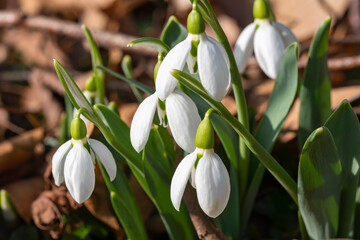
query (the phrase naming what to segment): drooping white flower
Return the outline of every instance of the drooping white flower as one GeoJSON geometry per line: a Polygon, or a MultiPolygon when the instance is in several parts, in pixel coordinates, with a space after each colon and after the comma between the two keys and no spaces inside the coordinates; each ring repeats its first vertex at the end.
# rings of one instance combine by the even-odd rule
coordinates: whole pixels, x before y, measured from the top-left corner
{"type": "Polygon", "coordinates": [[[225,208],[229,199],[230,193],[230,179],[227,170],[219,156],[213,151],[214,141],[213,129],[209,117],[212,110],[209,110],[205,116],[203,121],[199,125],[196,136],[196,147],[195,151],[185,157],[178,166],[174,174],[171,182],[170,197],[175,209],[179,211],[182,197],[189,178],[190,178],[192,187],[196,188],[197,196],[200,206],[207,215],[214,218],[221,214],[225,208]]]}
{"type": "Polygon", "coordinates": [[[285,48],[294,42],[299,42],[295,36],[291,31],[291,30],[284,25],[275,21],[270,21],[267,7],[263,0],[256,0],[254,3],[254,15],[255,19],[253,23],[249,24],[241,33],[235,45],[234,52],[234,56],[240,73],[244,72],[248,61],[254,49],[255,56],[261,68],[267,76],[274,79],[277,75],[281,59],[285,48]],[[256,9],[262,14],[257,13],[256,9]]]}
{"type": "MultiPolygon", "coordinates": [[[[67,187],[74,200],[81,204],[88,199],[94,190],[95,182],[95,171],[94,173],[95,157],[96,157],[101,161],[108,174],[111,181],[116,177],[116,163],[109,149],[101,142],[93,139],[88,139],[86,136],[86,130],[80,130],[81,134],[74,134],[73,125],[71,131],[73,138],[62,145],[59,148],[55,153],[52,160],[52,172],[56,185],[59,186],[64,180],[67,187]],[[81,138],[75,137],[77,136],[81,136],[81,138]]],[[[72,126],[74,121],[81,121],[82,129],[86,129],[85,125],[79,117],[72,120],[72,126]]]]}
{"type": "Polygon", "coordinates": [[[141,103],[134,116],[131,124],[130,135],[131,142],[135,150],[139,152],[143,150],[145,146],[149,136],[156,109],[157,109],[160,125],[166,127],[169,125],[173,136],[178,145],[187,152],[192,152],[195,148],[195,138],[196,130],[201,120],[194,102],[185,94],[179,91],[174,91],[166,99],[165,104],[159,100],[157,92],[148,97],[141,103]]]}
{"type": "Polygon", "coordinates": [[[175,208],[179,211],[181,200],[187,183],[191,174],[191,179],[193,187],[196,188],[197,196],[201,209],[209,216],[214,218],[221,214],[225,208],[229,199],[230,193],[230,179],[227,170],[222,161],[213,149],[197,149],[194,152],[186,156],[180,163],[175,172],[171,182],[171,200],[175,208]],[[202,156],[199,160],[195,168],[198,153],[202,154],[202,156]]]}
{"type": "Polygon", "coordinates": [[[208,94],[214,99],[220,102],[226,94],[230,86],[230,67],[228,57],[225,50],[221,44],[214,39],[208,36],[204,32],[204,28],[193,27],[189,27],[189,25],[193,25],[198,26],[203,21],[201,16],[197,11],[193,10],[189,15],[188,19],[188,24],[189,33],[186,39],[178,44],[172,49],[168,53],[161,64],[157,74],[156,86],[156,90],[160,99],[163,100],[174,90],[177,84],[177,80],[170,74],[174,69],[183,70],[186,62],[190,73],[194,74],[199,72],[201,82],[208,94]],[[193,23],[190,19],[197,19],[193,23]]]}

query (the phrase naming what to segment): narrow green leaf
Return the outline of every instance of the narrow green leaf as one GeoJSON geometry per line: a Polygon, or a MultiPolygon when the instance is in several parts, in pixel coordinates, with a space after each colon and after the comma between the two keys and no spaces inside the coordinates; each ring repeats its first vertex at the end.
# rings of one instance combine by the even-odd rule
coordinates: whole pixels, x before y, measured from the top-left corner
{"type": "Polygon", "coordinates": [[[118,115],[117,115],[107,107],[104,105],[98,104],[93,107],[101,114],[103,120],[110,130],[116,139],[119,145],[121,145],[123,149],[127,151],[128,155],[124,155],[118,148],[114,147],[126,160],[129,166],[133,172],[135,176],[145,191],[145,192],[149,193],[148,189],[143,170],[141,155],[135,151],[131,144],[130,139],[130,128],[122,121],[118,115]],[[130,155],[131,159],[128,159],[130,155]]]}
{"type": "Polygon", "coordinates": [[[93,71],[95,75],[97,91],[99,96],[100,103],[104,105],[105,99],[105,75],[104,71],[98,68],[97,66],[102,66],[103,64],[102,58],[99,50],[96,43],[95,42],[89,29],[84,25],[82,25],[82,27],[85,32],[86,37],[90,45],[92,62],[93,71]]]}
{"type": "Polygon", "coordinates": [[[339,224],[339,206],[341,186],[341,163],[338,157],[335,144],[330,132],[326,127],[322,127],[315,130],[309,137],[305,143],[300,158],[298,177],[298,196],[299,208],[309,235],[313,239],[321,239],[336,238],[339,224]]]}
{"type": "Polygon", "coordinates": [[[148,37],[142,37],[144,38],[140,38],[133,41],[128,44],[129,47],[133,47],[133,46],[138,44],[140,45],[144,45],[152,48],[158,51],[158,52],[162,52],[166,54],[170,51],[170,49],[168,45],[162,41],[156,38],[148,37]]]}
{"type": "Polygon", "coordinates": [[[170,16],[163,30],[161,35],[160,40],[166,44],[171,48],[172,48],[176,45],[182,41],[187,37],[188,33],[187,29],[181,24],[175,16],[170,16]]]}
{"type": "MultiPolygon", "coordinates": [[[[267,108],[260,122],[255,131],[254,135],[257,141],[266,149],[267,149],[270,153],[281,130],[282,126],[295,98],[298,84],[298,70],[297,66],[298,46],[295,42],[289,46],[285,51],[281,60],[279,71],[272,93],[268,102],[267,108]]],[[[247,192],[245,196],[242,211],[243,228],[245,229],[252,208],[265,171],[265,168],[252,153],[250,161],[250,177],[251,181],[247,192]]]]}
{"type": "Polygon", "coordinates": [[[331,113],[331,104],[330,99],[331,83],[329,77],[329,72],[327,64],[328,35],[332,18],[328,17],[319,28],[311,43],[309,54],[309,59],[305,70],[303,83],[302,83],[300,91],[300,103],[299,126],[299,144],[301,148],[310,134],[315,129],[323,125],[331,113]]]}
{"type": "Polygon", "coordinates": [[[109,191],[112,205],[117,217],[122,225],[127,235],[128,239],[138,239],[140,240],[147,239],[146,231],[142,220],[141,215],[133,195],[130,188],[128,180],[125,175],[121,168],[117,168],[116,178],[112,181],[110,181],[109,177],[104,167],[98,159],[97,162],[99,165],[106,184],[109,191]]]}
{"type": "Polygon", "coordinates": [[[152,88],[142,83],[132,79],[125,77],[125,76],[115,72],[110,69],[103,66],[98,66],[98,68],[103,70],[107,73],[128,83],[134,85],[138,88],[145,92],[145,93],[152,94],[155,92],[152,88]]]}
{"type": "Polygon", "coordinates": [[[162,138],[159,131],[160,127],[156,126],[151,131],[147,144],[144,150],[144,167],[145,177],[149,186],[150,192],[156,206],[160,214],[164,224],[171,239],[195,239],[194,230],[190,219],[188,213],[185,208],[182,207],[179,212],[174,209],[170,197],[170,186],[171,180],[175,167],[175,162],[166,156],[166,146],[165,139],[162,138]]]}
{"type": "Polygon", "coordinates": [[[359,177],[360,151],[360,136],[359,121],[349,102],[344,100],[335,112],[330,116],[325,125],[330,131],[334,139],[335,144],[337,148],[342,167],[342,188],[340,206],[339,233],[337,237],[342,238],[352,238],[353,224],[355,212],[355,201],[356,193],[359,177]]]}

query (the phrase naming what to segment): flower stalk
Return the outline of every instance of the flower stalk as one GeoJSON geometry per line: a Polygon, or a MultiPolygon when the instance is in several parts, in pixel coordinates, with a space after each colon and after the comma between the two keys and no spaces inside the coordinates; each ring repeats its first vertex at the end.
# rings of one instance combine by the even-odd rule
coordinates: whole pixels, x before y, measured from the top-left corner
{"type": "MultiPolygon", "coordinates": [[[[216,34],[218,40],[223,46],[228,56],[230,64],[230,70],[232,86],[234,94],[236,104],[237,108],[237,117],[240,123],[248,130],[249,126],[248,112],[244,90],[242,84],[240,75],[237,66],[230,44],[223,30],[220,25],[210,4],[207,0],[201,0],[198,4],[198,8],[204,18],[212,28],[216,34]]],[[[242,199],[245,193],[248,179],[249,159],[249,150],[243,140],[240,137],[239,142],[239,148],[240,152],[239,167],[238,171],[239,173],[240,199],[242,199]]]]}

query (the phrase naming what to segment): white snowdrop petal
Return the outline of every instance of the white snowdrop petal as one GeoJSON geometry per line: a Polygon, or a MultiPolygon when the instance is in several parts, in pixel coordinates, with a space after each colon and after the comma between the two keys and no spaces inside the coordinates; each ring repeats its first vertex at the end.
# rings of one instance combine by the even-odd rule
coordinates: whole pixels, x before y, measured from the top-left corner
{"type": "Polygon", "coordinates": [[[179,91],[176,91],[169,95],[166,101],[166,111],[169,125],[173,136],[178,145],[183,149],[189,153],[194,151],[196,147],[195,144],[195,139],[197,128],[201,121],[197,108],[194,102],[184,93],[179,91]]]}
{"type": "Polygon", "coordinates": [[[108,148],[101,142],[97,140],[93,139],[88,139],[91,149],[94,151],[98,158],[104,166],[108,174],[111,181],[115,180],[117,168],[115,160],[112,154],[108,148]]]}
{"type": "Polygon", "coordinates": [[[278,22],[273,22],[273,24],[276,29],[282,38],[285,48],[294,42],[297,42],[299,45],[299,42],[296,37],[288,27],[278,22]]]}
{"type": "Polygon", "coordinates": [[[139,106],[133,117],[130,130],[130,138],[132,145],[137,152],[142,151],[145,146],[149,136],[152,122],[153,120],[157,104],[158,98],[156,92],[154,94],[146,98],[139,106]]]}
{"type": "Polygon", "coordinates": [[[167,97],[175,88],[177,84],[177,79],[172,76],[171,73],[174,69],[183,70],[186,60],[191,48],[191,44],[188,38],[178,44],[172,49],[170,51],[166,56],[162,62],[160,66],[158,71],[156,80],[155,85],[158,96],[163,102],[167,97]]]}
{"type": "Polygon", "coordinates": [[[64,165],[66,157],[71,148],[71,140],[68,140],[68,141],[61,145],[57,150],[53,156],[52,161],[52,174],[54,178],[55,182],[55,183],[58,187],[64,180],[64,165]]]}
{"type": "Polygon", "coordinates": [[[95,178],[94,165],[92,161],[91,156],[87,149],[82,146],[74,146],[67,155],[64,168],[65,182],[68,189],[75,201],[82,203],[88,199],[91,195],[94,189],[95,183],[95,178]]]}
{"type": "Polygon", "coordinates": [[[260,25],[255,34],[254,41],[254,50],[256,58],[261,68],[268,77],[275,79],[277,75],[282,55],[284,51],[284,45],[280,35],[277,31],[272,25],[268,24],[260,25]]]}
{"type": "Polygon", "coordinates": [[[247,63],[252,54],[253,50],[253,45],[254,37],[256,29],[256,23],[252,23],[250,24],[244,28],[236,42],[234,49],[234,55],[237,66],[240,73],[243,73],[247,65],[247,63]]]}
{"type": "Polygon", "coordinates": [[[199,161],[196,169],[195,178],[197,195],[200,206],[205,213],[209,216],[214,218],[221,214],[225,208],[229,199],[230,193],[230,179],[227,170],[222,161],[216,153],[215,154],[212,149],[210,150],[205,150],[203,157],[199,161]]]}
{"type": "Polygon", "coordinates": [[[177,168],[173,176],[171,183],[170,195],[173,205],[178,212],[180,207],[182,197],[184,193],[185,188],[190,175],[190,173],[196,161],[197,156],[195,151],[185,157],[180,163],[177,168]]]}
{"type": "Polygon", "coordinates": [[[227,56],[225,59],[224,54],[222,50],[221,51],[222,46],[214,43],[214,41],[209,40],[207,36],[204,33],[201,37],[200,43],[198,47],[198,66],[200,79],[202,84],[209,95],[214,99],[220,102],[226,94],[229,88],[230,84],[230,74],[227,56]]]}

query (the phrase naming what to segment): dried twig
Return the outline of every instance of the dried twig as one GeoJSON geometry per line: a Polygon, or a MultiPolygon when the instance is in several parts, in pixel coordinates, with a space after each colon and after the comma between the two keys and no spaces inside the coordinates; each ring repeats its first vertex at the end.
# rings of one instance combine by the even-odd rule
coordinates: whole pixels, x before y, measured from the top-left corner
{"type": "Polygon", "coordinates": [[[207,216],[205,214],[201,209],[197,201],[197,198],[194,189],[190,187],[188,187],[185,192],[184,196],[184,200],[189,211],[190,215],[190,217],[193,223],[199,239],[204,240],[227,240],[227,238],[215,225],[211,219],[207,216]]]}
{"type": "MultiPolygon", "coordinates": [[[[21,26],[36,30],[44,31],[74,38],[85,39],[85,35],[79,24],[73,23],[69,21],[60,20],[53,18],[41,16],[27,17],[23,15],[19,12],[13,11],[0,11],[0,27],[8,27],[21,26]]],[[[148,55],[156,55],[156,51],[151,48],[143,46],[137,46],[129,49],[126,45],[137,37],[121,33],[111,33],[106,31],[92,30],[93,37],[99,46],[106,48],[120,48],[124,50],[135,52],[139,54],[148,55]]]]}
{"type": "MultiPolygon", "coordinates": [[[[360,67],[360,56],[353,56],[349,57],[337,58],[329,59],[328,62],[328,67],[330,71],[346,70],[355,68],[360,67]]],[[[300,59],[298,63],[298,65],[299,69],[303,69],[305,68],[307,63],[307,59],[300,59]]]]}

